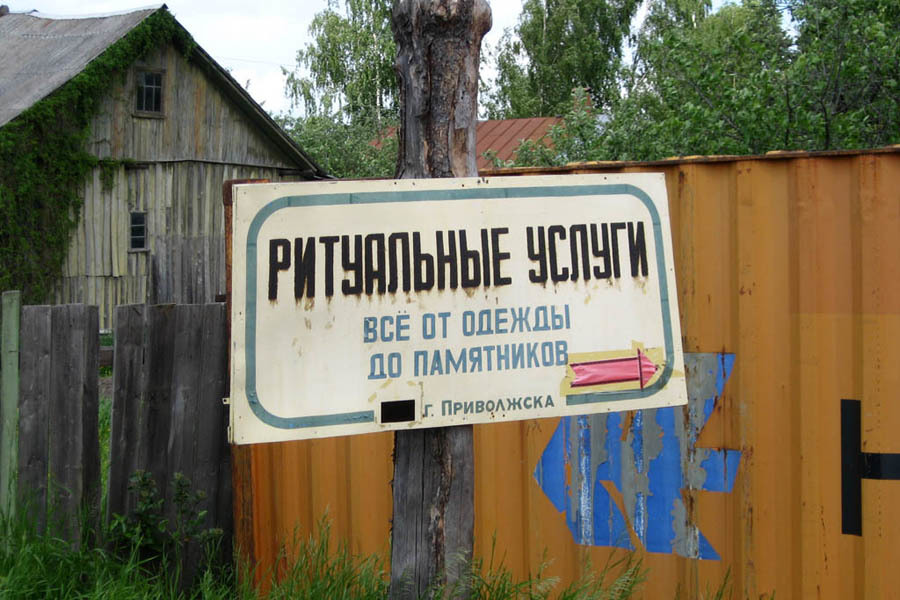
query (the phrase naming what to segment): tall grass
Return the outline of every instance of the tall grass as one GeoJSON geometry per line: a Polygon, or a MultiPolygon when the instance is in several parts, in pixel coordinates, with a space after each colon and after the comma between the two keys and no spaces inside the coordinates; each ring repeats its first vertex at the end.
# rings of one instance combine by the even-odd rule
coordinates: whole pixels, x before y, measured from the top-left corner
{"type": "Polygon", "coordinates": [[[646,578],[646,572],[642,567],[642,562],[629,553],[611,555],[603,567],[597,572],[588,560],[582,567],[583,575],[560,591],[558,587],[559,578],[544,576],[551,563],[545,559],[533,578],[518,581],[502,561],[495,567],[496,543],[494,541],[488,565],[477,559],[473,562],[469,597],[484,600],[548,600],[553,597],[562,600],[625,600],[632,597],[646,578]]]}
{"type": "MultiPolygon", "coordinates": [[[[178,568],[166,569],[166,562],[142,555],[138,547],[124,553],[111,552],[102,545],[77,547],[51,534],[40,534],[22,517],[10,518],[0,515],[0,597],[19,599],[44,598],[73,599],[153,599],[254,600],[265,597],[275,600],[382,600],[388,597],[388,574],[383,559],[377,555],[365,557],[353,556],[344,543],[333,544],[327,521],[323,519],[313,533],[305,538],[297,538],[290,548],[282,553],[275,572],[266,574],[265,594],[252,586],[253,574],[247,566],[242,566],[244,577],[236,577],[231,570],[208,567],[197,579],[193,589],[179,590],[178,568]]],[[[453,588],[431,590],[435,598],[469,598],[483,600],[543,600],[553,598],[564,600],[625,600],[632,597],[645,575],[640,562],[625,554],[596,571],[586,564],[585,576],[560,591],[557,577],[545,577],[543,567],[533,579],[517,580],[501,561],[495,565],[493,551],[487,564],[479,560],[473,561],[469,575],[453,588]]]]}
{"type": "Polygon", "coordinates": [[[353,556],[343,541],[335,545],[331,543],[331,533],[327,518],[323,518],[312,533],[304,539],[295,533],[293,544],[282,551],[276,565],[276,573],[271,573],[267,583],[271,586],[268,597],[274,600],[287,599],[306,600],[331,599],[378,600],[387,598],[388,588],[388,578],[383,559],[377,555],[362,557],[353,556]]]}
{"type": "Polygon", "coordinates": [[[160,576],[145,571],[134,556],[119,557],[111,555],[102,548],[85,546],[77,549],[69,542],[49,534],[39,534],[25,517],[11,518],[0,514],[0,537],[4,541],[0,545],[0,598],[163,598],[166,587],[160,576]]]}
{"type": "MultiPolygon", "coordinates": [[[[308,537],[295,536],[294,543],[282,552],[274,572],[265,574],[263,590],[252,587],[253,574],[249,565],[240,565],[241,577],[229,566],[208,562],[190,590],[183,587],[178,539],[195,538],[212,532],[198,531],[197,497],[186,487],[178,504],[180,519],[168,525],[163,517],[162,500],[157,497],[150,477],[136,472],[130,490],[138,495],[136,515],[114,518],[98,532],[91,532],[79,546],[52,534],[59,529],[49,525],[46,532],[39,532],[24,509],[13,518],[0,513],[0,599],[92,599],[255,600],[263,597],[275,600],[380,600],[388,598],[389,574],[382,556],[353,556],[344,542],[333,544],[327,517],[322,519],[308,537]]],[[[518,580],[497,556],[495,543],[487,561],[474,559],[456,585],[430,591],[434,598],[469,598],[481,600],[625,600],[632,597],[647,574],[629,552],[616,557],[597,570],[586,564],[583,577],[560,591],[558,578],[546,576],[546,563],[533,578],[518,580]]],[[[99,419],[103,500],[105,510],[108,472],[111,398],[102,395],[99,404],[99,419]]],[[[714,598],[723,598],[725,589],[719,589],[714,598]]],[[[183,487],[190,483],[175,481],[183,487]]]]}
{"type": "Polygon", "coordinates": [[[98,401],[99,414],[98,419],[99,448],[100,454],[101,494],[102,492],[102,510],[101,515],[105,515],[108,486],[108,480],[110,465],[110,448],[112,397],[105,395],[100,395],[98,401]]]}

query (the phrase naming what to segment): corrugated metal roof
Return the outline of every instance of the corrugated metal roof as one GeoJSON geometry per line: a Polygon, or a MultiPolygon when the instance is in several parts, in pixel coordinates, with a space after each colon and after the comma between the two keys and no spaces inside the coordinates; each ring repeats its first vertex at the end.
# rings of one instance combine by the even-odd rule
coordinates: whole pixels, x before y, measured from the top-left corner
{"type": "MultiPolygon", "coordinates": [[[[43,99],[83,70],[91,61],[156,11],[167,9],[165,4],[129,11],[77,17],[54,17],[34,11],[23,13],[10,13],[0,17],[0,128],[28,108],[43,99]]],[[[197,45],[194,49],[193,56],[197,62],[221,87],[222,92],[238,104],[259,127],[260,131],[294,160],[307,178],[326,178],[331,177],[309,157],[300,147],[209,54],[197,45]]]]}
{"type": "Polygon", "coordinates": [[[480,121],[477,126],[476,137],[477,166],[479,171],[492,168],[491,162],[483,156],[484,152],[491,150],[496,151],[498,160],[511,160],[515,150],[523,140],[536,140],[547,133],[552,126],[560,123],[562,119],[555,117],[538,117],[532,118],[480,121]]]}
{"type": "Polygon", "coordinates": [[[161,6],[131,12],[85,18],[52,18],[37,12],[8,14],[0,18],[0,126],[4,125],[25,110],[48,95],[83,70],[85,66],[161,6]]]}

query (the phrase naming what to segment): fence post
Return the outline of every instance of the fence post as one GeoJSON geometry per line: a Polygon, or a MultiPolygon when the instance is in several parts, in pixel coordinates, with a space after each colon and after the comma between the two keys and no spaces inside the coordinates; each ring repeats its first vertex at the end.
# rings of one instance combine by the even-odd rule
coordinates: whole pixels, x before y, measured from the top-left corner
{"type": "Polygon", "coordinates": [[[19,362],[19,333],[21,302],[21,291],[9,291],[2,294],[2,332],[0,332],[0,510],[6,510],[8,515],[12,515],[15,509],[15,474],[17,462],[18,438],[19,362]]]}

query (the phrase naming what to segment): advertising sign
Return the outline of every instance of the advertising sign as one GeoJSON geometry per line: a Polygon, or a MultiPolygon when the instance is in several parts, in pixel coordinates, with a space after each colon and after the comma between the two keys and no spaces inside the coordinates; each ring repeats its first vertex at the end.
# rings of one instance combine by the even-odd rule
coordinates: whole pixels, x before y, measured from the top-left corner
{"type": "Polygon", "coordinates": [[[659,174],[610,175],[253,184],[235,186],[232,277],[231,440],[237,444],[280,441],[400,429],[480,423],[679,405],[687,402],[665,182],[659,174]]]}

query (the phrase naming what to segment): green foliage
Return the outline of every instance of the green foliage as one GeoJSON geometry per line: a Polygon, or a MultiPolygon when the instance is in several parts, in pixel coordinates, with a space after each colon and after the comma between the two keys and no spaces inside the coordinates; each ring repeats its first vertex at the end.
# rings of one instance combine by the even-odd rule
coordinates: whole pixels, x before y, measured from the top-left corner
{"type": "Polygon", "coordinates": [[[295,539],[290,551],[283,550],[279,560],[278,573],[273,575],[268,598],[275,600],[279,599],[304,600],[357,599],[361,600],[386,598],[388,590],[387,576],[382,559],[376,555],[360,558],[351,555],[345,543],[341,542],[335,547],[330,543],[331,533],[327,517],[319,521],[315,530],[305,539],[295,539]]]}
{"type": "Polygon", "coordinates": [[[199,507],[206,495],[202,492],[193,491],[189,480],[182,473],[176,473],[173,480],[172,511],[173,519],[167,517],[163,498],[159,494],[155,481],[150,473],[138,470],[131,476],[128,491],[135,496],[134,510],[130,516],[113,515],[106,536],[112,548],[124,556],[137,555],[145,566],[151,566],[163,573],[179,573],[182,558],[186,555],[189,544],[195,544],[204,554],[206,566],[211,566],[223,533],[221,529],[204,527],[207,513],[199,507]]]}
{"type": "Polygon", "coordinates": [[[775,0],[745,0],[739,5],[729,4],[710,14],[707,0],[655,0],[636,40],[635,63],[620,70],[621,95],[612,98],[603,119],[592,116],[576,99],[564,116],[564,123],[537,142],[527,142],[519,148],[513,165],[555,165],[578,160],[653,160],[671,156],[727,154],[744,155],[761,154],[771,150],[820,150],[875,147],[900,142],[900,6],[886,0],[788,0],[787,5],[793,28],[785,28],[782,10],[775,0]]]}
{"type": "MultiPolygon", "coordinates": [[[[98,402],[98,431],[100,458],[101,489],[104,495],[101,514],[106,514],[106,490],[108,490],[108,482],[110,458],[111,416],[112,398],[108,395],[100,395],[98,402]]],[[[101,372],[99,376],[102,378],[111,376],[111,371],[109,375],[105,375],[101,372]]],[[[105,367],[101,367],[102,372],[105,367]]]]}
{"type": "Polygon", "coordinates": [[[665,9],[670,2],[656,1],[638,41],[638,57],[633,68],[625,74],[626,94],[611,112],[604,158],[649,159],[688,154],[758,154],[771,150],[861,148],[880,146],[900,141],[900,8],[886,0],[788,0],[792,29],[785,29],[781,7],[773,0],[745,0],[739,5],[727,5],[711,15],[684,19],[665,9]]]}
{"type": "Polygon", "coordinates": [[[118,560],[103,549],[87,547],[76,549],[68,542],[50,535],[41,535],[35,532],[33,526],[21,517],[15,520],[0,515],[0,536],[5,542],[0,545],[0,595],[4,598],[149,598],[162,596],[153,593],[160,585],[155,578],[144,573],[135,557],[118,560]]]}
{"type": "Polygon", "coordinates": [[[785,71],[788,65],[790,40],[780,26],[780,15],[772,0],[752,0],[740,5],[726,5],[711,15],[702,18],[702,11],[695,11],[688,16],[669,10],[661,3],[655,3],[639,40],[637,58],[632,69],[624,73],[626,95],[612,106],[604,147],[606,157],[620,159],[652,159],[675,155],[700,154],[758,154],[770,149],[789,147],[788,113],[784,91],[785,71]]]}
{"type": "Polygon", "coordinates": [[[393,63],[396,52],[390,22],[392,5],[386,0],[343,0],[345,15],[338,12],[339,0],[329,0],[326,10],[316,14],[309,29],[313,41],[297,53],[296,66],[293,72],[283,71],[287,77],[286,91],[294,106],[302,106],[308,116],[322,116],[341,121],[373,121],[377,132],[384,124],[382,120],[396,118],[398,88],[393,63]]]}
{"type": "Polygon", "coordinates": [[[616,73],[622,57],[623,43],[629,31],[632,18],[640,4],[637,0],[525,0],[515,32],[506,31],[494,56],[498,74],[495,89],[487,94],[485,109],[490,118],[513,118],[560,115],[567,109],[571,92],[576,88],[587,89],[595,108],[605,106],[616,93],[616,73]]]}
{"type": "Polygon", "coordinates": [[[328,173],[339,178],[391,177],[396,169],[398,142],[394,128],[387,125],[380,129],[374,119],[358,118],[349,122],[342,120],[340,115],[334,114],[326,115],[319,114],[302,117],[278,116],[276,120],[328,173]]]}
{"type": "MultiPolygon", "coordinates": [[[[146,474],[137,474],[134,478],[141,524],[131,523],[130,539],[136,542],[123,548],[113,544],[113,550],[87,545],[77,548],[51,534],[39,534],[21,514],[14,521],[0,514],[0,598],[117,599],[230,599],[253,600],[257,598],[313,600],[382,600],[388,597],[388,577],[383,560],[377,555],[362,557],[352,555],[344,543],[333,544],[327,518],[323,518],[309,537],[295,540],[288,550],[282,552],[276,573],[271,574],[269,590],[265,596],[248,584],[253,579],[247,565],[238,566],[244,576],[237,579],[232,572],[207,568],[200,574],[192,588],[180,590],[177,585],[177,568],[168,570],[158,556],[149,551],[148,538],[158,539],[157,550],[165,552],[165,534],[160,533],[167,527],[161,513],[163,508],[146,474]]],[[[588,563],[583,566],[584,576],[557,593],[558,578],[545,576],[546,561],[534,578],[518,581],[492,551],[488,565],[476,559],[464,584],[467,598],[483,600],[542,600],[553,598],[564,600],[626,600],[635,594],[647,574],[631,553],[615,555],[598,571],[588,563]]],[[[459,597],[460,587],[433,590],[435,598],[459,597]]]]}
{"type": "Polygon", "coordinates": [[[340,178],[390,177],[396,169],[397,142],[393,132],[397,125],[398,86],[392,63],[396,53],[390,22],[392,5],[387,1],[343,0],[344,12],[340,14],[338,0],[329,0],[326,10],[315,15],[309,31],[314,41],[297,52],[297,63],[293,72],[284,71],[287,78],[285,91],[293,106],[303,108],[303,116],[279,115],[276,120],[328,173],[340,178]]]}
{"type": "Polygon", "coordinates": [[[495,564],[496,552],[496,539],[494,541],[487,566],[482,559],[474,559],[469,566],[467,576],[455,585],[438,587],[428,593],[428,597],[441,599],[462,597],[480,600],[548,600],[553,597],[559,600],[627,600],[637,592],[647,575],[647,571],[642,568],[642,562],[631,553],[615,554],[610,555],[605,565],[596,572],[588,559],[582,566],[583,575],[554,595],[560,578],[544,575],[550,564],[545,558],[534,577],[519,581],[505,565],[502,559],[495,564]]]}
{"type": "MultiPolygon", "coordinates": [[[[122,79],[133,62],[164,43],[175,42],[189,55],[194,43],[167,11],[161,10],[154,13],[90,63],[84,70],[47,97],[32,106],[0,129],[0,289],[21,289],[26,302],[45,301],[58,277],[67,252],[70,234],[76,225],[82,201],[78,191],[86,178],[101,162],[86,151],[90,123],[97,111],[103,96],[117,79],[122,79]]],[[[111,162],[102,164],[104,183],[112,179],[107,175],[115,165],[111,162]]]]}
{"type": "Polygon", "coordinates": [[[796,53],[789,70],[790,91],[795,104],[795,132],[798,147],[827,149],[836,148],[864,148],[900,142],[900,4],[893,0],[786,0],[797,30],[796,53]]]}
{"type": "Polygon", "coordinates": [[[234,583],[228,576],[208,569],[199,580],[194,589],[179,593],[173,583],[174,579],[164,571],[148,568],[148,562],[141,559],[137,552],[118,554],[100,546],[84,543],[79,547],[52,535],[53,528],[48,528],[48,533],[39,533],[25,511],[12,518],[0,513],[0,597],[15,599],[113,599],[117,600],[179,598],[234,598],[234,583]]]}
{"type": "Polygon", "coordinates": [[[644,569],[642,561],[629,552],[621,555],[610,555],[603,567],[596,574],[588,561],[583,568],[584,575],[560,593],[557,600],[627,600],[635,594],[646,579],[648,571],[644,569]]]}
{"type": "Polygon", "coordinates": [[[703,600],[723,600],[726,598],[730,598],[732,594],[732,588],[730,576],[730,567],[728,568],[721,584],[717,587],[715,591],[711,591],[707,585],[706,593],[702,597],[703,600]]]}

